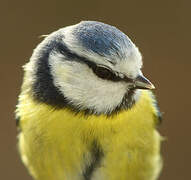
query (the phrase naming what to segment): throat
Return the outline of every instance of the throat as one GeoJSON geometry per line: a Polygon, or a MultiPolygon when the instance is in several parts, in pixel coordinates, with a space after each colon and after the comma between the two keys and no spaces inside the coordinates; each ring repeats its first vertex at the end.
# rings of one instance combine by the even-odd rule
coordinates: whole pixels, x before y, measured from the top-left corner
{"type": "Polygon", "coordinates": [[[121,111],[127,110],[133,107],[138,99],[140,94],[141,93],[137,91],[139,90],[128,90],[130,91],[126,92],[120,104],[113,110],[112,114],[115,114],[120,112],[121,111]]]}

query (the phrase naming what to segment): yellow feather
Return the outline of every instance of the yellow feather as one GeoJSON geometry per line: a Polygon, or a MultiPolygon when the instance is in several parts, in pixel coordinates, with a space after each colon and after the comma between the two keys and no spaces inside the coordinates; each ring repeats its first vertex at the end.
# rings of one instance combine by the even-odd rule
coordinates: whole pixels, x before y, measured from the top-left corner
{"type": "Polygon", "coordinates": [[[110,117],[103,115],[98,116],[94,115],[90,115],[84,116],[83,112],[77,114],[67,109],[53,109],[51,106],[36,102],[30,97],[29,93],[23,93],[20,97],[20,102],[17,109],[17,115],[21,118],[20,121],[21,132],[19,136],[19,148],[23,161],[30,170],[31,174],[38,180],[77,180],[83,172],[84,165],[89,163],[91,154],[90,149],[93,142],[96,141],[103,150],[103,156],[101,164],[98,170],[101,173],[93,175],[95,178],[113,180],[156,180],[161,167],[160,158],[160,144],[161,138],[155,127],[155,116],[157,112],[154,105],[149,91],[142,91],[140,99],[131,109],[121,112],[114,116],[110,117]]]}

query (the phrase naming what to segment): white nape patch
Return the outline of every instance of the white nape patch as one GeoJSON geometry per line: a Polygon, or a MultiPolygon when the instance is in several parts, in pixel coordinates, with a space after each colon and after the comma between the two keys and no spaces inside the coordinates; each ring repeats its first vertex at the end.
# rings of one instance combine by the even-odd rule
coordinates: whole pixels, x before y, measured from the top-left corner
{"type": "Polygon", "coordinates": [[[59,54],[52,53],[49,58],[49,63],[51,67],[51,71],[53,78],[54,85],[59,89],[70,102],[81,109],[94,109],[98,113],[108,113],[115,109],[121,102],[123,97],[127,90],[127,84],[124,82],[114,82],[105,80],[98,78],[86,64],[75,62],[76,61],[66,60],[63,55],[59,54]]]}

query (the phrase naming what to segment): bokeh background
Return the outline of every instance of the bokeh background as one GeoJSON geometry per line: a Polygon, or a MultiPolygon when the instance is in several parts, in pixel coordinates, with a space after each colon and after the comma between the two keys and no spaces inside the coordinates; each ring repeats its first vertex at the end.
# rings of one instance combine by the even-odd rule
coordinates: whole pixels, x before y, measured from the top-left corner
{"type": "Polygon", "coordinates": [[[77,23],[82,20],[96,20],[111,24],[116,26],[123,31],[135,42],[142,52],[144,59],[144,73],[157,86],[156,93],[163,114],[163,122],[160,128],[160,132],[168,139],[162,144],[162,152],[164,160],[164,167],[159,180],[186,180],[191,179],[191,120],[190,116],[191,98],[191,73],[190,44],[191,38],[190,34],[191,30],[190,26],[191,12],[190,13],[191,2],[183,0],[178,1],[174,0],[128,0],[124,1],[118,0],[93,0],[86,1],[80,0],[60,0],[32,1],[20,0],[16,1],[12,0],[1,0],[0,3],[0,180],[32,180],[19,158],[16,145],[16,138],[17,134],[15,125],[14,114],[15,107],[20,89],[23,74],[21,66],[28,61],[33,49],[42,40],[38,37],[56,30],[61,27],[77,23]]]}

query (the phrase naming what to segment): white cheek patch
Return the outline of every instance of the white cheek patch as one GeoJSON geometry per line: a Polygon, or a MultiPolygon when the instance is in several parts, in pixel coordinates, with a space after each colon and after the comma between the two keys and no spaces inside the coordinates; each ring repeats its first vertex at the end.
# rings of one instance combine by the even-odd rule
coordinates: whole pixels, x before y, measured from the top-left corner
{"type": "Polygon", "coordinates": [[[81,63],[64,59],[63,55],[58,55],[52,54],[49,59],[49,63],[51,67],[51,72],[53,76],[54,81],[54,85],[59,89],[70,102],[77,106],[81,109],[95,109],[97,113],[106,113],[110,112],[116,108],[122,101],[123,97],[127,90],[127,84],[123,82],[114,82],[105,80],[98,78],[86,64],[81,63]]]}

